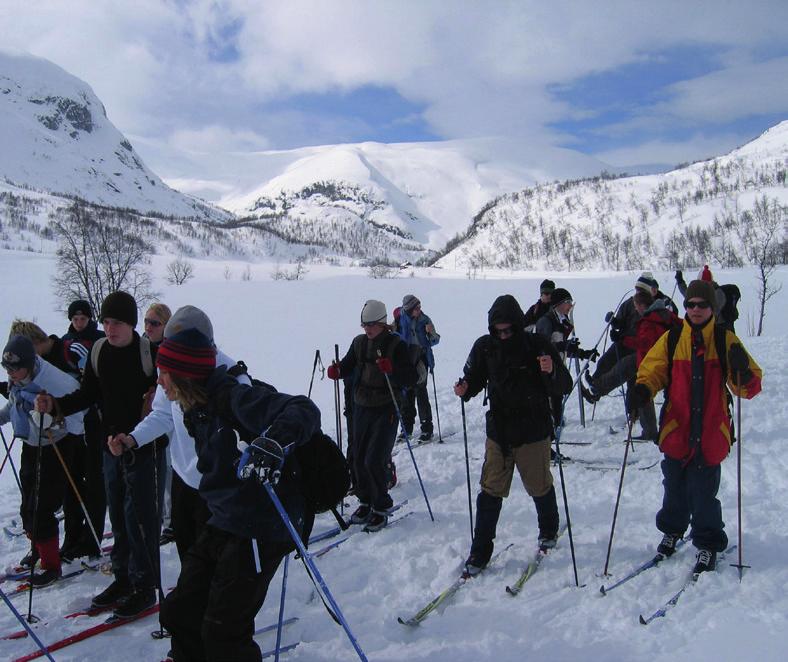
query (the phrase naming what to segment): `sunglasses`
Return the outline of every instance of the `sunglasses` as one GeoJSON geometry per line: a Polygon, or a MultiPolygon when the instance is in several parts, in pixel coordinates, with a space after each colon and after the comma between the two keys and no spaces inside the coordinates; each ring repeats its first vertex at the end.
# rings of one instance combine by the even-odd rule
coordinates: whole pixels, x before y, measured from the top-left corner
{"type": "Polygon", "coordinates": [[[148,318],[144,318],[144,324],[148,326],[151,326],[155,328],[161,327],[163,323],[157,320],[148,318]]]}
{"type": "Polygon", "coordinates": [[[685,301],[683,305],[684,305],[685,310],[695,309],[693,308],[707,309],[711,307],[710,303],[706,301],[685,301]]]}
{"type": "Polygon", "coordinates": [[[499,337],[504,337],[512,335],[515,332],[512,326],[503,328],[495,328],[495,334],[499,337]]]}

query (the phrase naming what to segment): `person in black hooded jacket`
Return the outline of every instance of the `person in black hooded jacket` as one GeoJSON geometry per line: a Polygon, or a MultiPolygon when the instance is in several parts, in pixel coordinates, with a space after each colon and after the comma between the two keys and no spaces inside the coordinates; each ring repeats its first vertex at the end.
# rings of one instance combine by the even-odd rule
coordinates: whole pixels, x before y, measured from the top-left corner
{"type": "Polygon", "coordinates": [[[454,387],[455,394],[467,401],[486,387],[490,405],[486,418],[487,438],[477,506],[473,545],[465,565],[467,574],[474,575],[486,566],[493,552],[495,533],[503,498],[508,496],[515,466],[527,492],[533,499],[536,507],[539,530],[539,545],[543,549],[554,547],[559,528],[559,518],[550,465],[550,455],[553,427],[549,396],[567,394],[572,386],[572,378],[552,344],[540,335],[526,333],[524,329],[524,313],[513,295],[504,295],[497,298],[488,312],[489,334],[478,338],[472,348],[464,367],[464,376],[454,387]]]}

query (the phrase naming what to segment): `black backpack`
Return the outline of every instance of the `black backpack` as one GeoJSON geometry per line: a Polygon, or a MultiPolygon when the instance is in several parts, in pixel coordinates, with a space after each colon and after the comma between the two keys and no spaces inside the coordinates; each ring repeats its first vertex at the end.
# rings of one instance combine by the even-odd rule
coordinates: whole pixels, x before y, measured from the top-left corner
{"type": "MultiPolygon", "coordinates": [[[[309,511],[314,514],[332,511],[339,521],[340,517],[336,512],[336,506],[346,495],[351,485],[349,465],[345,457],[332,438],[319,430],[310,439],[306,444],[296,447],[294,453],[301,469],[301,491],[309,511]]],[[[250,376],[246,364],[242,361],[238,361],[235,366],[230,367],[227,371],[231,376],[237,377],[245,373],[254,387],[261,387],[276,392],[273,386],[250,376]]]]}
{"type": "Polygon", "coordinates": [[[723,322],[731,324],[738,319],[739,315],[737,306],[741,297],[741,293],[738,287],[734,284],[719,285],[725,296],[725,303],[720,312],[723,322]]]}

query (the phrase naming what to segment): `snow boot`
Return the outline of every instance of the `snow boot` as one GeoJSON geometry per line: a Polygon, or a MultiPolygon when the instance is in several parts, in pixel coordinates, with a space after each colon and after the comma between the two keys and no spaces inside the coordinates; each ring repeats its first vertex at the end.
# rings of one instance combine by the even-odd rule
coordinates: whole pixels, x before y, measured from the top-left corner
{"type": "Polygon", "coordinates": [[[666,558],[671,557],[676,550],[676,546],[678,542],[682,537],[680,534],[664,534],[662,539],[657,548],[657,552],[666,558]]]}
{"type": "Polygon", "coordinates": [[[465,573],[470,576],[477,574],[488,564],[494,549],[494,540],[498,521],[502,505],[502,498],[492,496],[482,490],[478,494],[476,504],[476,518],[473,543],[468,557],[465,563],[465,573]]]}
{"type": "Polygon", "coordinates": [[[372,515],[372,510],[370,506],[366,504],[360,503],[356,510],[352,514],[350,520],[350,524],[363,524],[367,523],[370,519],[372,515]]]}
{"type": "Polygon", "coordinates": [[[49,569],[33,575],[31,583],[36,589],[48,586],[54,583],[60,578],[62,574],[60,569],[49,569]]]}
{"type": "Polygon", "coordinates": [[[111,606],[120,602],[131,594],[132,590],[130,583],[126,580],[115,579],[109,587],[97,595],[92,599],[91,606],[97,608],[103,608],[111,606]]]}
{"type": "Polygon", "coordinates": [[[363,530],[368,533],[371,532],[376,532],[387,526],[388,520],[388,515],[384,512],[372,511],[372,513],[368,520],[366,525],[363,530]]]}
{"type": "Polygon", "coordinates": [[[122,601],[114,611],[112,615],[122,619],[133,618],[156,603],[156,596],[154,588],[135,589],[135,590],[122,601]]]}
{"type": "Polygon", "coordinates": [[[559,516],[554,485],[551,485],[550,489],[544,495],[537,497],[532,497],[537,511],[537,518],[539,529],[539,548],[545,550],[555,548],[559,526],[559,516]]]}
{"type": "Polygon", "coordinates": [[[709,550],[702,549],[698,551],[696,563],[692,572],[697,575],[703,572],[712,571],[716,568],[716,552],[709,550]]]}

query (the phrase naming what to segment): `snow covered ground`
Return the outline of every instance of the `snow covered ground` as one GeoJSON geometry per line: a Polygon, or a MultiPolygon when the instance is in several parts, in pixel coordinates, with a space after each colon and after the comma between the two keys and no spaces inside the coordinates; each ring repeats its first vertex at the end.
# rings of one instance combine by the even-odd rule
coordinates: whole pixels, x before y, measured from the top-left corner
{"type": "MultiPolygon", "coordinates": [[[[393,492],[396,501],[407,498],[414,514],[379,534],[358,534],[318,563],[369,660],[567,660],[783,660],[788,643],[788,571],[785,552],[788,541],[788,463],[784,447],[788,425],[788,344],[784,332],[788,319],[785,291],[770,304],[763,338],[747,337],[747,312],[755,306],[755,271],[714,271],[719,282],[737,282],[744,293],[738,333],[764,369],[763,394],[742,405],[743,459],[744,561],[751,566],[740,584],[736,570],[726,564],[688,591],[666,617],[643,628],[637,615],[651,613],[681,585],[695,557],[690,549],[603,598],[597,590],[650,557],[660,536],[653,523],[662,492],[657,452],[652,444],[638,444],[633,454],[638,463],[627,469],[610,565],[612,579],[601,578],[620,472],[589,470],[576,463],[564,467],[581,588],[575,587],[568,535],[517,598],[504,593],[535,546],[536,522],[533,505],[516,479],[503,511],[497,537],[498,550],[515,543],[494,567],[464,588],[442,614],[434,614],[415,630],[397,624],[397,615],[411,615],[456,578],[470,543],[462,427],[459,403],[451,390],[474,339],[486,331],[486,312],[496,295],[513,293],[525,307],[535,300],[543,273],[493,274],[472,281],[448,270],[417,270],[413,278],[370,280],[362,272],[312,266],[304,282],[274,281],[267,277],[272,265],[253,265],[250,282],[237,278],[246,264],[238,264],[230,281],[224,277],[225,262],[196,262],[196,279],[178,288],[164,282],[165,258],[153,258],[162,300],[173,308],[190,302],[203,308],[213,319],[217,343],[230,355],[247,361],[251,372],[285,391],[306,393],[316,347],[327,365],[336,342],[343,353],[358,330],[359,311],[366,298],[381,298],[391,310],[407,292],[417,294],[443,337],[436,351],[436,377],[443,445],[433,444],[414,450],[436,520],[431,523],[407,452],[396,456],[400,483],[393,492]]],[[[14,317],[33,318],[49,333],[63,334],[68,324],[64,314],[56,311],[50,288],[54,259],[38,254],[0,251],[0,280],[3,284],[0,330],[6,329],[14,317]]],[[[290,563],[286,613],[301,618],[286,630],[284,642],[301,641],[283,660],[354,660],[354,653],[342,630],[329,619],[300,563],[290,563]]],[[[551,275],[575,296],[577,329],[584,346],[593,345],[602,330],[604,314],[634,282],[635,274],[576,273],[551,275]]],[[[624,456],[623,433],[610,435],[609,427],[624,428],[623,402],[618,396],[603,399],[585,430],[579,425],[577,398],[569,400],[564,441],[591,441],[591,446],[564,446],[566,454],[616,467],[624,456]]],[[[78,618],[67,622],[56,617],[86,605],[111,579],[97,572],[34,594],[34,613],[50,622],[37,628],[43,642],[52,642],[101,619],[78,618]]],[[[150,617],[53,654],[57,660],[160,660],[169,646],[148,636],[157,623],[150,617]]],[[[466,406],[474,497],[481,465],[484,431],[480,396],[466,406]]],[[[724,463],[720,494],[729,537],[736,542],[736,455],[724,463]]],[[[0,520],[5,524],[18,515],[18,492],[8,467],[0,478],[0,520]]],[[[333,390],[330,380],[316,381],[313,396],[322,411],[324,428],[334,436],[333,390]]],[[[0,566],[17,562],[25,553],[25,540],[0,536],[0,566]]],[[[175,584],[179,568],[174,545],[161,548],[165,587],[175,584]]],[[[276,619],[280,581],[276,577],[257,623],[262,626],[276,619]]],[[[12,659],[35,649],[32,640],[0,641],[0,659],[12,659]]],[[[8,610],[0,606],[0,634],[20,628],[8,610]]],[[[672,274],[656,272],[665,292],[672,290],[672,274]]],[[[264,651],[274,646],[274,633],[259,638],[264,651]]],[[[325,515],[316,525],[317,532],[333,524],[325,515]]],[[[16,597],[13,603],[26,612],[27,598],[16,597]]],[[[788,281],[785,267],[775,277],[788,281]]]]}

